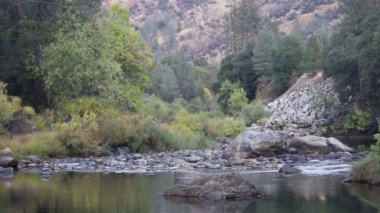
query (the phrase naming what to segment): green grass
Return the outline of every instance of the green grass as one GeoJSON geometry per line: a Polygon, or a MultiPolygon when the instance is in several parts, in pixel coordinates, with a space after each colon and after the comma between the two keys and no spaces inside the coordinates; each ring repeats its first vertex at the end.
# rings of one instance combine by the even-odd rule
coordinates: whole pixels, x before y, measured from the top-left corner
{"type": "Polygon", "coordinates": [[[10,148],[15,155],[19,157],[29,155],[36,155],[44,158],[47,157],[54,157],[63,156],[67,155],[67,151],[65,147],[59,141],[57,137],[57,132],[38,132],[30,134],[10,137],[4,136],[0,138],[0,148],[4,148],[6,147],[10,148]]]}

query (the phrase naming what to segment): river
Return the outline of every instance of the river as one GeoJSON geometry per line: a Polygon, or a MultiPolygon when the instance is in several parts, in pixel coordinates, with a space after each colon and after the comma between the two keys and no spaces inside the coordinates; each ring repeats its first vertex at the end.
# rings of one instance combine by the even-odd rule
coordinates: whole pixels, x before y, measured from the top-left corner
{"type": "Polygon", "coordinates": [[[63,212],[68,213],[105,212],[109,213],[120,212],[187,212],[192,213],[215,212],[261,212],[265,213],[278,212],[286,213],[311,212],[332,212],[337,213],[380,212],[380,189],[361,185],[349,185],[341,183],[339,176],[335,175],[326,175],[320,176],[300,174],[286,177],[276,173],[247,173],[243,175],[257,186],[267,196],[255,200],[247,201],[221,202],[208,202],[196,200],[184,200],[172,199],[168,200],[158,195],[167,187],[175,183],[174,173],[142,174],[112,174],[90,173],[69,173],[58,173],[48,180],[44,180],[38,175],[21,173],[12,178],[3,177],[0,181],[0,211],[7,213],[28,213],[63,212]]]}

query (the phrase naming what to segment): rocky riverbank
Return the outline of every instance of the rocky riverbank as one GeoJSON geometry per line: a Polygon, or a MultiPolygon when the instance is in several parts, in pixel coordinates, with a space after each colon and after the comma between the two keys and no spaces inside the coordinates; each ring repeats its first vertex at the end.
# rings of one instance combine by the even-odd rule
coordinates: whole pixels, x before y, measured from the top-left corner
{"type": "Polygon", "coordinates": [[[311,155],[287,154],[283,154],[271,157],[261,157],[236,161],[232,161],[223,158],[223,150],[182,150],[182,151],[145,154],[129,154],[118,156],[114,156],[94,158],[74,158],[50,159],[43,161],[37,161],[31,162],[24,159],[19,165],[19,170],[25,172],[37,173],[47,177],[55,173],[68,171],[79,172],[121,173],[131,174],[132,173],[148,173],[167,172],[181,170],[197,170],[201,171],[205,170],[222,171],[275,171],[285,166],[290,167],[302,167],[311,166],[325,163],[333,165],[346,164],[350,164],[364,157],[363,153],[352,153],[343,152],[331,153],[324,155],[315,154],[311,155]]]}

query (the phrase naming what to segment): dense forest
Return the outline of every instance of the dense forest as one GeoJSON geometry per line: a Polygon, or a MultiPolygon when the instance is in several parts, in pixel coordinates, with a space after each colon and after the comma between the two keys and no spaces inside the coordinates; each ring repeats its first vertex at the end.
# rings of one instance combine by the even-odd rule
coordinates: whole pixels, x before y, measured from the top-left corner
{"type": "MultiPolygon", "coordinates": [[[[220,64],[209,64],[205,57],[192,58],[185,49],[176,49],[171,56],[158,57],[141,34],[131,26],[128,9],[120,5],[102,6],[101,0],[46,0],[42,1],[4,0],[0,2],[0,78],[1,82],[0,111],[1,147],[9,147],[19,155],[37,154],[44,157],[108,155],[113,147],[127,146],[133,151],[137,152],[215,147],[217,143],[240,133],[245,127],[255,123],[263,123],[270,114],[264,105],[282,94],[304,73],[314,74],[324,70],[325,76],[334,78],[336,88],[345,107],[341,109],[346,118],[341,125],[343,129],[373,135],[377,133],[380,111],[380,33],[379,0],[340,0],[340,9],[345,16],[337,28],[315,33],[308,33],[300,26],[290,34],[280,33],[277,23],[260,16],[254,0],[228,1],[229,10],[223,21],[228,42],[228,49],[220,64]]],[[[373,147],[374,153],[380,148],[373,147]]]]}

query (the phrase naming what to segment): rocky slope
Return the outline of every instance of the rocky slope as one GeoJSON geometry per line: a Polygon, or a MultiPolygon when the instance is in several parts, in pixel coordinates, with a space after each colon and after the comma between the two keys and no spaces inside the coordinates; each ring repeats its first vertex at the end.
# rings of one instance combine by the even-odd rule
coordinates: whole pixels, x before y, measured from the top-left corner
{"type": "MultiPolygon", "coordinates": [[[[105,5],[116,2],[126,5],[130,10],[130,15],[133,26],[141,31],[145,38],[153,48],[159,57],[170,54],[179,49],[186,49],[191,56],[204,56],[208,58],[210,62],[218,63],[223,53],[227,39],[224,32],[223,23],[223,16],[228,10],[225,5],[227,0],[117,0],[104,0],[105,5]]],[[[283,32],[288,33],[292,31],[298,20],[301,26],[305,27],[305,33],[321,30],[326,26],[334,26],[340,19],[337,0],[256,0],[257,3],[263,16],[265,16],[279,23],[279,29],[283,32]]]]}
{"type": "Polygon", "coordinates": [[[315,75],[307,74],[300,77],[294,85],[286,92],[281,96],[267,105],[272,114],[271,118],[267,121],[266,126],[273,129],[300,128],[304,128],[315,129],[321,126],[327,125],[340,119],[339,108],[341,105],[337,96],[333,88],[334,84],[333,79],[329,78],[325,79],[322,72],[315,75]]]}
{"type": "Polygon", "coordinates": [[[353,150],[335,138],[328,138],[316,136],[318,129],[335,122],[341,120],[340,108],[341,104],[336,94],[333,89],[333,80],[328,78],[326,80],[321,72],[316,74],[306,74],[300,77],[294,85],[286,92],[267,106],[271,112],[271,116],[264,125],[258,125],[254,124],[236,137],[227,146],[224,154],[227,159],[244,159],[262,156],[271,156],[283,153],[312,154],[324,154],[340,152],[345,153],[355,152],[353,150]]]}

